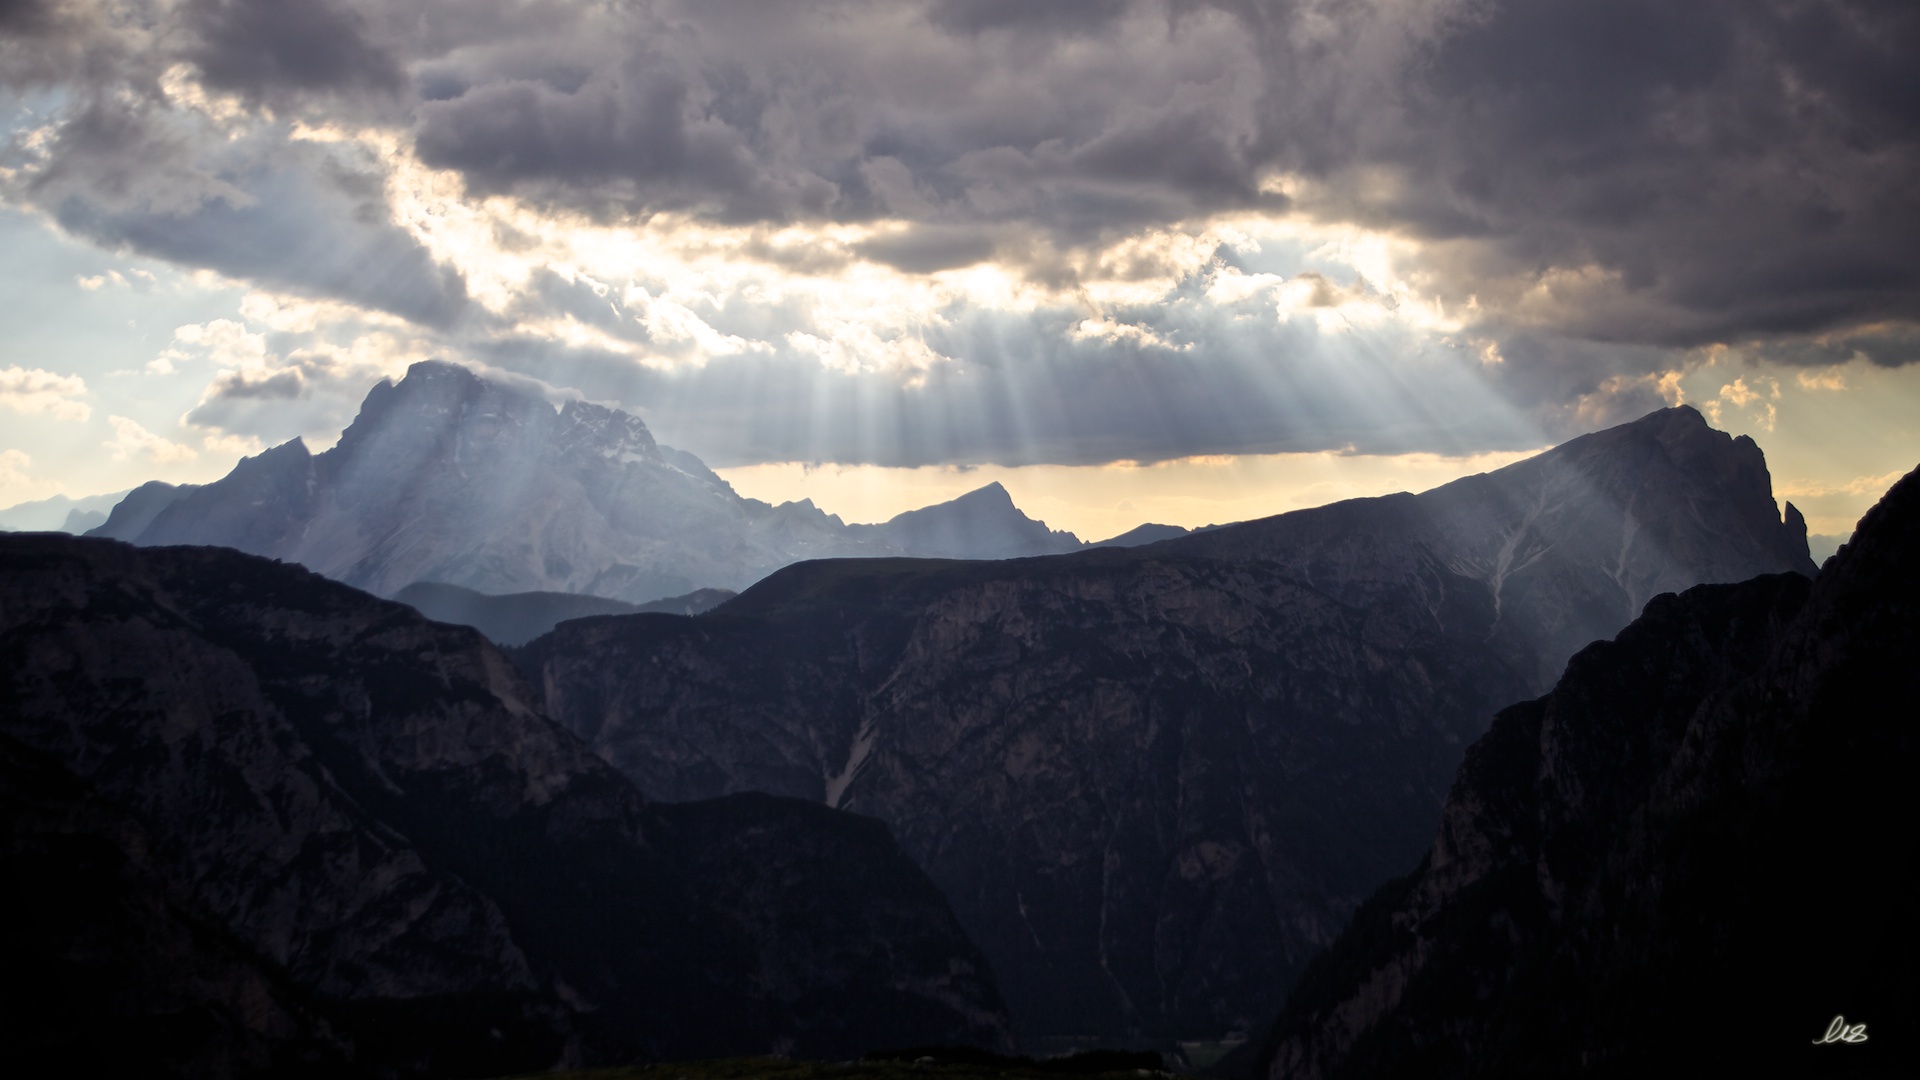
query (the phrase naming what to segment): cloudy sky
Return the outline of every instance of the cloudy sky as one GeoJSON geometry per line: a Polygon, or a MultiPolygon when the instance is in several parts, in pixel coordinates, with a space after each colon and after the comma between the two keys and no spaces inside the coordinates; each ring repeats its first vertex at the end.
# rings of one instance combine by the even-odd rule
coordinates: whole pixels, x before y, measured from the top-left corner
{"type": "Polygon", "coordinates": [[[1150,519],[1189,524],[1244,518],[1359,492],[1416,489],[1683,400],[1767,448],[1779,491],[1806,508],[1817,532],[1843,532],[1892,478],[1920,461],[1920,6],[1897,0],[379,0],[0,0],[0,503],[220,476],[239,456],[298,435],[328,446],[373,383],[429,356],[628,408],[760,498],[800,497],[867,521],[999,478],[1038,517],[1095,536],[1150,519]]]}

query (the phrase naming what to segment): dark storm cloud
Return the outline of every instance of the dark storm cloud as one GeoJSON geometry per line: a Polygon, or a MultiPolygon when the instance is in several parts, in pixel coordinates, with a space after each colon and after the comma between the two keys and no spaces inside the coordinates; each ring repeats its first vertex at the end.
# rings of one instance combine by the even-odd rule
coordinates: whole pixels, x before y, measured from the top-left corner
{"type": "MultiPolygon", "coordinates": [[[[771,234],[790,223],[889,222],[865,241],[807,246],[745,242],[743,257],[822,274],[859,259],[918,274],[993,260],[1060,296],[1075,295],[1104,246],[1218,213],[1291,211],[1324,224],[1354,223],[1414,241],[1401,271],[1465,325],[1454,340],[1408,331],[1316,337],[1260,311],[1215,311],[1188,289],[1156,312],[1107,313],[1159,336],[1093,338],[1076,330],[1087,313],[943,312],[925,343],[953,360],[922,371],[836,372],[794,348],[787,331],[815,332],[804,309],[752,313],[716,297],[700,317],[774,351],[713,360],[704,375],[634,374],[648,407],[702,420],[735,461],[817,445],[864,460],[1146,457],[1252,448],[1472,448],[1517,439],[1497,397],[1556,432],[1660,401],[1655,377],[1720,344],[1784,364],[1920,360],[1920,5],[1852,0],[918,0],[657,0],[617,5],[575,0],[190,0],[175,6],[0,0],[0,83],[62,88],[59,123],[6,149],[15,197],[53,211],[67,227],[112,244],[448,327],[466,307],[464,282],[389,218],[378,163],[346,163],[286,137],[285,117],[383,125],[429,165],[457,172],[472,195],[512,194],[534,209],[631,222],[667,211],[771,234]],[[255,111],[242,139],[166,97],[164,73],[182,68],[255,111]],[[1422,411],[1443,400],[1465,421],[1422,411]]],[[[569,278],[536,276],[501,317],[461,327],[468,344],[610,379],[607,358],[532,349],[515,325],[571,317],[629,342],[649,343],[644,307],[569,278]]],[[[1303,263],[1269,273],[1323,272],[1326,305],[1379,289],[1303,263]]]]}
{"type": "MultiPolygon", "coordinates": [[[[1912,5],[1784,0],[1535,0],[1427,5],[1236,4],[934,0],[916,22],[897,5],[821,2],[750,19],[738,2],[663,7],[668,16],[594,25],[628,36],[617,50],[586,42],[572,55],[591,69],[554,81],[551,38],[503,47],[434,76],[434,100],[419,110],[418,147],[429,161],[462,171],[474,187],[631,214],[692,207],[729,221],[886,215],[952,228],[1011,222],[1073,240],[1225,210],[1278,210],[1289,204],[1262,183],[1277,172],[1303,177],[1309,212],[1426,238],[1449,301],[1478,298],[1489,321],[1589,340],[1683,348],[1755,334],[1807,334],[1920,314],[1920,201],[1920,64],[1920,15],[1912,5]],[[1527,296],[1552,270],[1602,274],[1543,300],[1527,296]]],[[[952,264],[875,241],[871,258],[910,269],[952,264]]]]}
{"type": "Polygon", "coordinates": [[[0,0],[0,32],[23,35],[41,35],[51,29],[55,21],[53,3],[49,0],[0,0]]]}
{"type": "Polygon", "coordinates": [[[641,9],[579,21],[575,28],[419,65],[416,147],[427,162],[461,171],[476,192],[509,192],[577,209],[638,214],[693,208],[724,221],[860,220],[883,214],[933,222],[1019,221],[1042,228],[1109,229],[1179,219],[1214,207],[1259,204],[1254,163],[1244,156],[1251,124],[1221,106],[1234,91],[1222,68],[1255,77],[1251,53],[1224,54],[1212,38],[1227,34],[1222,17],[1203,20],[1213,29],[1172,42],[1163,15],[1123,28],[1126,0],[1022,5],[959,3],[928,10],[908,5],[827,1],[777,7],[726,2],[641,9]],[[1056,50],[1091,33],[1101,39],[1077,71],[1055,69],[1056,50]],[[905,167],[904,186],[919,188],[905,202],[871,170],[877,164],[905,167]],[[1142,55],[1165,44],[1168,58],[1142,55]],[[571,50],[555,43],[574,33],[571,50]]]}
{"type": "Polygon", "coordinates": [[[1920,328],[1910,324],[1884,324],[1861,328],[1850,332],[1806,338],[1788,338],[1744,343],[1750,355],[1783,364],[1812,367],[1830,366],[1861,360],[1882,367],[1897,367],[1920,362],[1920,328]]]}
{"type": "Polygon", "coordinates": [[[403,78],[395,60],[366,39],[366,20],[339,0],[189,0],[184,9],[184,26],[197,40],[183,55],[199,68],[208,87],[238,92],[255,99],[274,101],[303,91],[373,90],[398,90],[403,78]]]}
{"type": "Polygon", "coordinates": [[[696,114],[689,106],[687,86],[672,72],[629,71],[624,78],[596,79],[565,91],[543,82],[515,80],[472,87],[447,100],[425,102],[420,108],[416,149],[427,164],[460,171],[476,193],[521,192],[575,205],[642,207],[648,210],[701,208],[724,220],[755,220],[820,209],[833,193],[831,185],[817,177],[797,176],[789,182],[764,174],[740,133],[718,118],[696,114]]]}
{"type": "Polygon", "coordinates": [[[912,273],[924,273],[979,264],[994,254],[994,241],[978,227],[921,226],[900,233],[882,234],[854,245],[854,251],[864,258],[912,273]]]}
{"type": "Polygon", "coordinates": [[[304,391],[305,382],[298,368],[289,368],[277,372],[251,377],[245,372],[230,372],[217,377],[209,387],[207,395],[209,400],[286,399],[296,398],[304,391]]]}
{"type": "Polygon", "coordinates": [[[360,39],[361,19],[336,1],[247,2],[187,4],[179,27],[156,19],[165,11],[137,6],[106,19],[92,3],[72,2],[57,7],[49,17],[61,42],[47,53],[66,56],[58,105],[31,145],[16,137],[4,155],[16,170],[5,194],[43,209],[68,230],[112,249],[128,250],[306,295],[338,299],[433,326],[446,326],[468,303],[462,274],[435,262],[420,242],[390,219],[380,167],[312,142],[287,143],[284,125],[267,124],[222,128],[172,103],[162,73],[179,64],[197,64],[211,89],[236,89],[265,101],[297,100],[299,93],[379,86],[397,72],[360,39]]]}
{"type": "Polygon", "coordinates": [[[308,295],[338,299],[433,326],[447,326],[468,303],[461,273],[436,263],[415,238],[389,220],[379,180],[323,158],[320,149],[279,148],[258,157],[239,146],[232,162],[191,158],[178,141],[141,110],[122,111],[100,105],[65,125],[51,149],[52,163],[37,176],[31,192],[66,229],[100,243],[308,295]]]}
{"type": "Polygon", "coordinates": [[[428,326],[445,326],[457,317],[468,303],[463,276],[437,264],[411,236],[383,221],[367,224],[320,216],[327,208],[300,201],[299,178],[259,177],[248,183],[261,201],[239,208],[222,200],[210,201],[189,214],[107,213],[78,198],[59,205],[55,215],[64,228],[114,247],[122,247],[185,265],[210,267],[224,274],[305,295],[343,300],[366,308],[389,312],[428,326]]]}
{"type": "Polygon", "coordinates": [[[99,4],[90,0],[0,0],[0,87],[14,89],[58,85],[86,76],[87,72],[123,67],[130,49],[140,44],[141,33],[136,19],[131,26],[114,24],[105,18],[99,4]]]}
{"type": "Polygon", "coordinates": [[[928,13],[931,23],[945,29],[970,33],[999,29],[1031,32],[1035,30],[1084,31],[1100,27],[1121,13],[1127,5],[1127,0],[1051,0],[1047,3],[1028,0],[933,0],[928,13]]]}
{"type": "Polygon", "coordinates": [[[1558,330],[1593,339],[1691,346],[1758,333],[1796,333],[1920,314],[1920,205],[1909,195],[1920,182],[1920,68],[1909,62],[1920,48],[1920,18],[1912,5],[1742,2],[1672,4],[1630,0],[1559,0],[1553,3],[1503,3],[1456,24],[1424,50],[1399,96],[1407,119],[1339,158],[1320,158],[1330,187],[1326,212],[1380,221],[1435,238],[1465,237],[1457,289],[1480,288],[1483,303],[1530,281],[1548,267],[1596,266],[1616,276],[1605,293],[1548,315],[1558,330]],[[1398,169],[1398,183],[1385,190],[1355,180],[1381,166],[1398,169]]]}

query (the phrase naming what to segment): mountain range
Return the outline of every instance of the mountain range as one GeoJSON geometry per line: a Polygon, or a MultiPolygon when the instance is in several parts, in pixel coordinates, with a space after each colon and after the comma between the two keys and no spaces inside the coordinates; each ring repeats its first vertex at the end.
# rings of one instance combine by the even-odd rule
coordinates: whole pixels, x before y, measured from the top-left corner
{"type": "Polygon", "coordinates": [[[1114,1041],[1212,1038],[1264,1025],[1307,960],[1332,941],[1358,902],[1427,845],[1461,755],[1502,705],[1544,692],[1576,649],[1620,630],[1653,595],[1703,582],[1813,570],[1799,512],[1776,507],[1760,448],[1712,429],[1684,406],[1572,441],[1529,461],[1420,494],[1357,500],[1132,548],[993,562],[882,559],[820,560],[784,568],[704,616],[631,615],[569,621],[515,653],[550,714],[654,798],[685,801],[752,789],[806,799],[880,818],[940,888],[999,976],[1019,1036],[1114,1041]]]}
{"type": "Polygon", "coordinates": [[[641,1059],[776,1053],[839,1059],[878,1048],[941,1042],[1007,1049],[1006,1024],[990,971],[938,892],[877,822],[811,803],[754,794],[666,807],[651,803],[574,737],[539,714],[517,672],[486,639],[288,565],[216,548],[141,549],[106,540],[39,535],[0,539],[0,813],[6,881],[0,947],[7,975],[0,1031],[16,1060],[56,1061],[76,1075],[472,1076],[641,1059]]]}
{"type": "Polygon", "coordinates": [[[387,597],[418,581],[458,586],[485,594],[574,593],[640,604],[707,588],[737,590],[794,561],[826,557],[897,556],[1004,558],[1078,550],[1081,541],[1022,515],[999,484],[874,525],[848,525],[805,500],[774,505],[742,497],[692,454],[658,444],[639,417],[575,399],[557,409],[544,398],[441,361],[413,364],[401,382],[377,384],[335,446],[316,456],[298,438],[240,462],[225,478],[203,486],[143,485],[120,502],[93,535],[147,545],[216,545],[302,564],[327,576],[387,597]]]}
{"type": "Polygon", "coordinates": [[[58,495],[46,499],[22,503],[0,509],[0,531],[62,531],[76,534],[83,533],[104,524],[111,509],[129,493],[124,491],[75,499],[58,495]]]}
{"type": "Polygon", "coordinates": [[[1762,1048],[1820,1001],[1902,1039],[1912,942],[1887,927],[1911,888],[1913,843],[1895,792],[1912,748],[1886,715],[1913,690],[1894,667],[1914,646],[1911,551],[1920,481],[1905,481],[1816,579],[1799,511],[1776,504],[1762,452],[1680,406],[1452,485],[1191,532],[1152,525],[1092,546],[1024,517],[998,485],[873,526],[741,498],[690,455],[657,445],[636,417],[577,401],[561,406],[447,364],[424,364],[375,390],[335,448],[314,456],[296,439],[201,487],[134,489],[94,537],[0,536],[0,789],[10,893],[0,935],[12,980],[0,1035],[84,1069],[192,1075],[468,1075],[752,1052],[837,1058],[906,1046],[1154,1045],[1255,1034],[1225,1069],[1234,1076],[1540,1075],[1665,1067],[1649,1027],[1691,1009],[1711,1032],[1693,1066],[1727,1041],[1762,1048]],[[1825,900],[1755,886],[1771,868],[1829,846],[1825,900]],[[1855,916],[1885,964],[1819,935],[1855,916]]]}
{"type": "Polygon", "coordinates": [[[1813,581],[1784,574],[1657,597],[1617,638],[1582,649],[1548,695],[1504,709],[1462,765],[1430,849],[1414,871],[1377,890],[1326,954],[1307,971],[1265,1040],[1225,1073],[1266,1078],[1725,1075],[1790,1077],[1912,1075],[1920,1012],[1914,976],[1920,953],[1912,910],[1920,885],[1920,826],[1910,794],[1917,761],[1913,703],[1920,690],[1920,472],[1899,481],[1813,581]]]}

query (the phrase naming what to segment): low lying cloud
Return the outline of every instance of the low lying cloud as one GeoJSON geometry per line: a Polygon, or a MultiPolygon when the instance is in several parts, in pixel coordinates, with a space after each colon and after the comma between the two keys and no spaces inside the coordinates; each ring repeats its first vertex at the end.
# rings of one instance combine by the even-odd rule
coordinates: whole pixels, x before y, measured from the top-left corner
{"type": "Polygon", "coordinates": [[[34,487],[34,482],[28,472],[31,462],[30,456],[18,449],[0,450],[0,497],[10,502],[18,501],[16,497],[34,487]]]}
{"type": "Polygon", "coordinates": [[[198,451],[186,445],[169,440],[148,430],[136,421],[123,416],[113,415],[108,418],[116,437],[104,444],[110,450],[114,460],[126,460],[138,458],[161,464],[190,460],[198,456],[198,451]]]}
{"type": "Polygon", "coordinates": [[[88,393],[85,380],[77,376],[62,375],[40,369],[10,366],[0,369],[0,406],[21,414],[45,414],[62,420],[85,421],[91,416],[91,406],[82,400],[88,393]]]}

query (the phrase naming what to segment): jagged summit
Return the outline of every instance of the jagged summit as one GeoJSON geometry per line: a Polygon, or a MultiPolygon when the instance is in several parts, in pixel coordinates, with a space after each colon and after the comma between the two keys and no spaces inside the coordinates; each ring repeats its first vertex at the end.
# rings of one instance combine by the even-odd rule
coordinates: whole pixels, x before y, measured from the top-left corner
{"type": "Polygon", "coordinates": [[[584,401],[572,400],[562,406],[559,417],[559,429],[556,440],[563,452],[577,446],[584,452],[596,454],[603,458],[624,461],[660,460],[661,451],[652,434],[640,418],[624,412],[584,401]]]}
{"type": "Polygon", "coordinates": [[[441,360],[413,364],[402,379],[376,384],[334,447],[315,456],[297,439],[242,461],[225,479],[197,488],[142,488],[122,503],[96,534],[147,544],[212,544],[293,561],[385,596],[420,580],[493,594],[535,592],[585,593],[638,603],[708,588],[740,589],[788,563],[810,558],[915,555],[988,558],[1072,550],[1079,542],[1022,516],[1002,489],[990,504],[965,500],[899,525],[849,527],[807,502],[775,506],[742,497],[694,455],[658,443],[641,417],[579,399],[556,407],[542,396],[441,360]]]}
{"type": "Polygon", "coordinates": [[[1029,518],[1015,506],[1009,492],[996,480],[949,501],[897,515],[882,525],[852,527],[886,539],[915,555],[944,558],[1009,558],[1056,554],[1079,550],[1084,545],[1070,533],[1047,529],[1045,523],[1029,518]]]}

